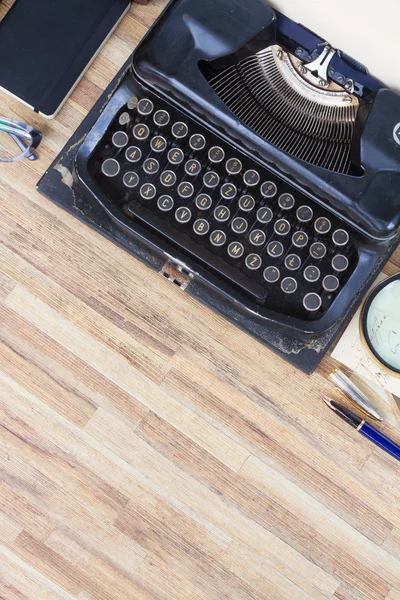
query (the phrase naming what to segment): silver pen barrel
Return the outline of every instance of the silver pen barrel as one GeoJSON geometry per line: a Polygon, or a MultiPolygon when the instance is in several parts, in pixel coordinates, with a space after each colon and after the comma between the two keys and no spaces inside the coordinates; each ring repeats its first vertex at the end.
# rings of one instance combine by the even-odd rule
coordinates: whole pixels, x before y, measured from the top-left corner
{"type": "Polygon", "coordinates": [[[368,398],[345,374],[340,369],[336,369],[330,374],[329,378],[343,393],[357,404],[363,411],[376,420],[383,421],[383,419],[374,408],[368,398]]]}

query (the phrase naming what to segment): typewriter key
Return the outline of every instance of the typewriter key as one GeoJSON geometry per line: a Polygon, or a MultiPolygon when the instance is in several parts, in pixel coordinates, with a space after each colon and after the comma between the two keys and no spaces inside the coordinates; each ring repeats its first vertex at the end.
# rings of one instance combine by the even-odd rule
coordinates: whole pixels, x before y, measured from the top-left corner
{"type": "Polygon", "coordinates": [[[309,293],[304,297],[303,302],[304,307],[310,312],[314,312],[320,309],[322,304],[322,300],[320,296],[318,294],[314,293],[309,293]]]}
{"type": "Polygon", "coordinates": [[[167,187],[171,187],[176,184],[177,177],[176,175],[173,171],[167,170],[161,174],[160,179],[161,182],[163,186],[167,187]]]}
{"type": "Polygon", "coordinates": [[[292,237],[292,244],[298,248],[301,248],[306,247],[309,241],[309,238],[307,233],[302,231],[298,231],[294,233],[292,237]]]}
{"type": "Polygon", "coordinates": [[[196,234],[201,235],[205,235],[209,232],[210,228],[210,224],[204,219],[199,219],[197,220],[196,220],[193,226],[193,229],[196,234]]]}
{"type": "Polygon", "coordinates": [[[135,163],[140,161],[142,157],[142,152],[139,148],[135,146],[131,146],[126,150],[125,155],[127,160],[132,163],[135,163]]]}
{"type": "Polygon", "coordinates": [[[291,194],[285,193],[286,194],[282,194],[279,198],[278,203],[281,209],[286,210],[291,210],[295,205],[295,200],[293,196],[291,194]]]}
{"type": "Polygon", "coordinates": [[[120,170],[120,165],[117,160],[110,158],[104,161],[101,168],[103,174],[108,177],[114,177],[119,174],[120,170]]]}
{"type": "Polygon", "coordinates": [[[143,170],[148,174],[156,174],[159,170],[160,166],[158,161],[157,160],[152,158],[149,158],[144,161],[143,166],[143,170]]]}
{"type": "Polygon", "coordinates": [[[287,269],[293,271],[298,270],[301,266],[301,260],[299,256],[295,254],[291,254],[286,257],[285,261],[285,265],[287,269]]]}
{"type": "Polygon", "coordinates": [[[275,232],[279,235],[284,236],[289,234],[291,229],[290,223],[285,219],[281,219],[275,222],[274,228],[275,232]]]}
{"type": "Polygon", "coordinates": [[[346,231],[342,229],[338,229],[333,233],[332,237],[333,241],[336,246],[346,246],[349,241],[349,235],[346,231]]]}
{"type": "Polygon", "coordinates": [[[263,275],[265,280],[269,283],[275,283],[279,280],[280,276],[280,272],[278,268],[273,266],[268,266],[264,271],[263,275]]]}
{"type": "Polygon", "coordinates": [[[141,186],[140,190],[140,194],[142,198],[146,200],[150,200],[154,198],[156,195],[156,189],[154,185],[152,184],[146,183],[141,186]]]}
{"type": "Polygon", "coordinates": [[[190,198],[194,193],[194,189],[193,185],[189,182],[183,182],[179,184],[178,188],[178,192],[179,196],[185,199],[190,198]]]}
{"type": "Polygon", "coordinates": [[[326,234],[330,231],[331,227],[331,223],[327,218],[321,217],[316,220],[315,225],[315,229],[318,233],[322,234],[326,234]]]}
{"type": "Polygon", "coordinates": [[[214,211],[214,218],[219,222],[225,222],[229,220],[230,216],[230,210],[227,206],[219,205],[214,211]]]}
{"type": "Polygon", "coordinates": [[[219,163],[223,161],[225,157],[225,153],[223,149],[220,147],[215,146],[210,149],[208,154],[209,160],[213,163],[219,163]]]}
{"type": "Polygon", "coordinates": [[[281,281],[281,290],[287,294],[291,294],[295,292],[296,291],[298,286],[297,282],[294,278],[290,277],[287,277],[281,281]]]}
{"type": "Polygon", "coordinates": [[[299,221],[303,223],[309,222],[313,217],[313,210],[308,206],[304,205],[304,206],[299,207],[296,214],[299,221]]]}
{"type": "Polygon", "coordinates": [[[196,199],[195,203],[197,208],[200,210],[207,210],[211,208],[212,206],[212,200],[210,196],[206,194],[199,194],[196,199]]]}
{"type": "Polygon", "coordinates": [[[254,209],[255,205],[255,199],[251,196],[247,195],[243,195],[239,200],[239,208],[240,210],[248,212],[254,209]]]}
{"type": "Polygon", "coordinates": [[[160,196],[157,202],[157,206],[161,211],[166,212],[171,211],[174,206],[174,202],[173,200],[170,196],[166,195],[162,195],[164,196],[160,196]]]}
{"type": "Polygon", "coordinates": [[[125,112],[121,114],[118,120],[118,123],[122,126],[126,125],[130,122],[131,118],[129,114],[130,113],[125,112]]]}
{"type": "Polygon", "coordinates": [[[336,291],[339,287],[339,281],[337,277],[333,275],[328,275],[324,278],[323,283],[323,287],[326,291],[331,293],[336,291]]]}
{"type": "Polygon", "coordinates": [[[164,151],[167,147],[167,142],[164,137],[160,136],[156,136],[151,140],[150,144],[151,148],[154,152],[160,153],[164,151]]]}
{"type": "Polygon", "coordinates": [[[185,167],[185,171],[188,175],[193,176],[197,176],[201,171],[201,165],[199,161],[195,160],[190,160],[186,162],[185,167]]]}
{"type": "Polygon", "coordinates": [[[267,251],[270,256],[274,258],[278,258],[278,257],[282,256],[283,252],[284,252],[284,248],[283,244],[279,242],[273,241],[268,244],[267,251]]]}
{"type": "Polygon", "coordinates": [[[326,254],[327,250],[324,244],[317,242],[313,244],[312,244],[310,248],[310,255],[315,259],[319,260],[323,258],[326,254]]]}
{"type": "Polygon", "coordinates": [[[273,198],[277,193],[277,187],[275,183],[268,181],[269,182],[264,182],[261,186],[261,195],[265,198],[273,198]]]}
{"type": "Polygon", "coordinates": [[[138,107],[137,106],[139,101],[137,97],[135,95],[128,100],[127,105],[128,110],[133,110],[138,107]]]}
{"type": "Polygon", "coordinates": [[[203,181],[204,185],[209,188],[214,188],[218,186],[220,182],[220,178],[218,174],[213,171],[209,171],[204,174],[203,181]]]}
{"type": "Polygon", "coordinates": [[[262,246],[264,245],[266,241],[266,237],[265,233],[261,230],[254,229],[251,233],[250,232],[249,239],[250,243],[255,246],[262,246]]]}
{"type": "Polygon", "coordinates": [[[226,183],[222,185],[220,192],[221,196],[226,200],[231,200],[235,198],[237,194],[237,189],[235,185],[230,183],[226,183]]]}
{"type": "Polygon", "coordinates": [[[257,212],[257,219],[260,223],[265,224],[266,224],[270,223],[273,218],[273,213],[271,209],[267,207],[261,207],[257,212]]]}
{"type": "Polygon", "coordinates": [[[243,256],[244,252],[244,247],[241,243],[237,242],[233,242],[229,244],[228,249],[228,253],[231,258],[239,258],[243,256]]]}
{"type": "Polygon", "coordinates": [[[344,271],[348,268],[349,264],[348,260],[345,256],[341,255],[336,255],[332,260],[332,267],[335,271],[339,272],[343,272],[344,271]]]}
{"type": "Polygon", "coordinates": [[[129,139],[127,134],[126,133],[122,131],[118,131],[113,134],[112,141],[113,145],[118,148],[121,148],[125,147],[128,143],[129,139]]]}
{"type": "Polygon", "coordinates": [[[246,259],[245,263],[247,268],[254,271],[254,270],[258,270],[262,265],[262,260],[260,256],[256,254],[249,254],[246,258],[246,259]]]}
{"type": "Polygon", "coordinates": [[[171,132],[173,136],[177,139],[181,139],[187,136],[188,132],[188,127],[185,123],[181,122],[176,122],[172,127],[171,132]]]}
{"type": "Polygon", "coordinates": [[[206,145],[206,141],[203,135],[199,134],[196,134],[192,135],[189,141],[189,144],[193,151],[194,150],[199,151],[204,149],[206,145]]]}
{"type": "Polygon", "coordinates": [[[234,175],[238,174],[241,172],[242,168],[242,164],[240,160],[235,158],[231,158],[233,159],[229,159],[226,163],[226,170],[229,174],[234,175]]]}
{"type": "Polygon", "coordinates": [[[185,224],[189,222],[192,216],[190,209],[186,207],[181,207],[177,209],[175,213],[175,217],[178,222],[182,224],[185,224]]]}
{"type": "Polygon", "coordinates": [[[184,154],[182,150],[178,148],[172,148],[168,153],[168,160],[171,164],[178,165],[182,163],[184,159],[184,154]]]}
{"type": "Polygon", "coordinates": [[[160,127],[163,127],[167,125],[170,121],[170,116],[168,112],[164,110],[158,110],[154,115],[153,119],[154,123],[160,127]]]}
{"type": "Polygon", "coordinates": [[[226,235],[223,231],[217,230],[212,232],[210,236],[210,240],[211,244],[217,247],[219,247],[223,246],[226,242],[226,235]]]}
{"type": "Polygon", "coordinates": [[[133,129],[133,136],[138,140],[143,141],[147,139],[150,133],[149,127],[142,123],[138,123],[133,129]]]}
{"type": "Polygon", "coordinates": [[[246,171],[243,177],[244,184],[250,187],[252,187],[258,185],[260,181],[260,174],[256,171],[251,169],[251,170],[246,171]]]}
{"type": "Polygon", "coordinates": [[[242,234],[246,232],[248,228],[248,223],[244,218],[238,217],[232,220],[231,227],[232,231],[233,231],[238,234],[242,234]]]}
{"type": "Polygon", "coordinates": [[[123,178],[123,182],[125,186],[129,188],[133,188],[137,186],[139,183],[139,177],[137,173],[133,172],[126,172],[123,178]]]}
{"type": "Polygon", "coordinates": [[[137,106],[137,110],[140,115],[146,116],[150,115],[153,111],[154,110],[154,106],[152,101],[148,99],[142,99],[138,102],[137,106]]]}
{"type": "Polygon", "coordinates": [[[304,277],[308,282],[312,283],[317,282],[320,278],[321,273],[319,268],[313,265],[309,265],[311,266],[307,266],[303,273],[304,277]]]}

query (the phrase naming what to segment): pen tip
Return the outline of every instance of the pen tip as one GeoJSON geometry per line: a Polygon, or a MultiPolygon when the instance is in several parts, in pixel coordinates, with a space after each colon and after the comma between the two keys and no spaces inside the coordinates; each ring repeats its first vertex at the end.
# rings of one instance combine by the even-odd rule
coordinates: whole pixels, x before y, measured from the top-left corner
{"type": "Polygon", "coordinates": [[[326,396],[322,396],[322,398],[326,405],[330,407],[331,409],[332,407],[331,400],[327,397],[326,396]]]}

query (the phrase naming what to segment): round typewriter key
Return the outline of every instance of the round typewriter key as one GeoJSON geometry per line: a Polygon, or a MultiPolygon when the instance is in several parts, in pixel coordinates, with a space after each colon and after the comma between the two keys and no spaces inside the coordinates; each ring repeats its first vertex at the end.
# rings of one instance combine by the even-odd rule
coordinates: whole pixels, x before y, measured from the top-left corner
{"type": "Polygon", "coordinates": [[[128,110],[133,110],[138,107],[137,106],[139,101],[137,97],[136,96],[132,96],[127,103],[127,106],[128,110]]]}
{"type": "Polygon", "coordinates": [[[315,222],[315,229],[318,233],[322,234],[326,234],[330,231],[331,227],[331,223],[328,218],[323,217],[319,217],[315,222]]]}
{"type": "Polygon", "coordinates": [[[349,261],[348,260],[345,256],[341,255],[336,255],[332,260],[332,266],[334,270],[338,272],[342,272],[346,270],[347,269],[349,265],[349,261]]]}
{"type": "Polygon", "coordinates": [[[308,234],[302,231],[298,231],[294,233],[292,237],[292,244],[298,248],[302,248],[308,245],[309,239],[308,234]]]}
{"type": "Polygon", "coordinates": [[[349,235],[346,230],[341,229],[335,230],[332,236],[333,241],[336,246],[346,246],[349,241],[349,235]]]}
{"type": "Polygon", "coordinates": [[[295,254],[291,254],[286,257],[285,261],[285,265],[287,269],[293,271],[298,270],[301,266],[301,260],[299,256],[295,254]]]}
{"type": "Polygon", "coordinates": [[[282,194],[279,198],[278,203],[281,209],[286,210],[291,210],[295,205],[295,200],[293,196],[291,194],[285,193],[286,194],[282,194]]]}
{"type": "Polygon", "coordinates": [[[118,148],[121,148],[125,147],[128,143],[129,139],[127,134],[126,133],[122,131],[118,131],[113,134],[112,141],[113,145],[118,148]]]}
{"type": "Polygon", "coordinates": [[[243,177],[244,184],[250,187],[252,187],[258,185],[260,181],[260,174],[256,171],[252,169],[247,171],[246,171],[243,177]]]}
{"type": "Polygon", "coordinates": [[[331,293],[336,291],[339,287],[339,281],[337,277],[333,275],[327,275],[323,280],[323,286],[324,290],[331,293]]]}
{"type": "Polygon", "coordinates": [[[172,148],[168,153],[168,160],[171,164],[178,165],[182,163],[184,159],[184,154],[182,150],[178,148],[172,148]]]}
{"type": "Polygon", "coordinates": [[[261,230],[254,229],[251,233],[250,232],[249,239],[250,243],[255,246],[262,246],[264,245],[266,241],[266,237],[265,233],[261,230]]]}
{"type": "Polygon", "coordinates": [[[299,207],[296,214],[298,220],[303,223],[309,222],[313,217],[313,210],[308,206],[304,205],[304,206],[299,207]]]}
{"type": "Polygon", "coordinates": [[[153,137],[150,143],[151,149],[155,152],[160,153],[164,151],[167,147],[167,142],[164,137],[160,136],[156,136],[154,137],[153,137]]]}
{"type": "Polygon", "coordinates": [[[322,303],[322,299],[321,298],[318,294],[314,293],[310,293],[305,296],[303,300],[303,304],[307,311],[312,312],[318,311],[321,307],[322,303]]]}
{"type": "Polygon", "coordinates": [[[285,219],[281,219],[275,222],[274,229],[277,234],[280,235],[284,236],[289,234],[291,229],[290,223],[285,219]]]}
{"type": "Polygon", "coordinates": [[[171,131],[172,135],[177,139],[181,139],[187,136],[188,132],[188,127],[185,123],[181,122],[178,122],[173,124],[171,131]]]}
{"type": "Polygon", "coordinates": [[[277,193],[277,187],[275,183],[268,181],[269,182],[264,182],[261,186],[261,195],[265,198],[273,198],[277,193]]]}
{"type": "Polygon", "coordinates": [[[260,256],[256,254],[249,254],[246,258],[246,259],[245,263],[247,268],[254,271],[254,270],[258,270],[262,265],[262,260],[260,256]]]}
{"type": "Polygon", "coordinates": [[[178,188],[178,192],[179,196],[185,199],[190,198],[194,193],[194,189],[193,185],[189,182],[183,182],[179,184],[178,188]]]}
{"type": "Polygon", "coordinates": [[[170,121],[170,116],[168,112],[164,110],[158,110],[154,115],[153,119],[154,123],[160,127],[163,127],[167,125],[170,121]]]}
{"type": "Polygon", "coordinates": [[[186,162],[185,167],[185,171],[188,175],[193,176],[197,176],[201,171],[201,165],[199,161],[195,160],[190,160],[186,162]]]}
{"type": "Polygon", "coordinates": [[[141,99],[137,104],[137,110],[140,115],[146,116],[150,115],[153,111],[154,110],[154,106],[152,101],[148,99],[141,99]]]}
{"type": "Polygon", "coordinates": [[[271,209],[267,207],[262,207],[258,209],[257,214],[257,219],[260,223],[265,224],[266,224],[270,223],[273,218],[273,213],[271,209]]]}
{"type": "Polygon", "coordinates": [[[197,220],[196,220],[193,226],[193,229],[196,234],[201,235],[205,235],[209,232],[210,228],[210,224],[204,219],[199,219],[197,220]]]}
{"type": "Polygon", "coordinates": [[[248,223],[245,219],[240,217],[237,217],[232,221],[231,226],[232,231],[233,231],[238,234],[242,234],[246,232],[248,228],[248,223]]]}
{"type": "Polygon", "coordinates": [[[220,182],[220,178],[218,174],[213,171],[209,171],[204,174],[203,181],[204,185],[209,188],[214,188],[218,186],[220,182]]]}
{"type": "Polygon", "coordinates": [[[235,198],[237,194],[237,189],[235,185],[230,183],[226,183],[221,186],[220,195],[226,200],[231,200],[235,198]]]}
{"type": "Polygon", "coordinates": [[[140,194],[142,198],[146,200],[150,200],[154,198],[156,195],[156,189],[154,185],[152,184],[146,183],[141,186],[140,190],[140,194]]]}
{"type": "Polygon", "coordinates": [[[231,258],[239,258],[243,256],[244,252],[244,247],[241,243],[237,242],[233,242],[229,244],[228,249],[228,253],[231,258]]]}
{"type": "Polygon", "coordinates": [[[189,141],[189,144],[192,149],[197,151],[202,150],[204,149],[206,145],[206,141],[203,135],[199,134],[196,134],[192,135],[189,141]]]}
{"type": "Polygon", "coordinates": [[[229,220],[230,216],[230,210],[227,206],[219,205],[214,211],[214,218],[219,222],[225,222],[229,220]]]}
{"type": "Polygon", "coordinates": [[[307,266],[303,273],[304,277],[308,282],[312,283],[317,282],[320,278],[321,273],[319,268],[315,266],[311,265],[307,266]]]}
{"type": "Polygon", "coordinates": [[[138,140],[143,141],[147,139],[150,133],[149,127],[142,123],[138,123],[140,124],[135,125],[133,129],[133,136],[138,140]]]}
{"type": "Polygon", "coordinates": [[[157,160],[152,158],[149,158],[144,161],[143,166],[143,170],[148,174],[156,174],[159,170],[160,166],[158,161],[157,160]]]}
{"type": "Polygon", "coordinates": [[[186,207],[181,207],[177,209],[175,213],[175,217],[178,222],[182,224],[187,224],[190,220],[192,215],[190,209],[186,207]]]}
{"type": "Polygon", "coordinates": [[[137,173],[133,172],[126,172],[123,178],[123,182],[125,186],[129,188],[133,188],[137,186],[139,183],[139,177],[137,173]]]}
{"type": "Polygon", "coordinates": [[[240,160],[235,158],[231,158],[233,159],[229,159],[226,163],[226,170],[229,174],[234,175],[238,174],[241,172],[242,168],[242,164],[240,160]]]}
{"type": "Polygon", "coordinates": [[[255,199],[251,196],[247,195],[243,195],[239,200],[239,208],[240,210],[248,212],[254,209],[255,205],[255,199]]]}
{"type": "Polygon", "coordinates": [[[167,187],[171,187],[176,184],[177,177],[176,175],[173,171],[167,170],[161,174],[160,179],[161,182],[163,186],[167,187]]]}
{"type": "Polygon", "coordinates": [[[213,163],[219,163],[223,161],[225,157],[225,153],[223,149],[221,147],[215,146],[210,149],[208,154],[209,160],[213,163]]]}
{"type": "Polygon", "coordinates": [[[114,177],[119,174],[120,170],[120,165],[117,160],[110,158],[104,161],[101,168],[103,174],[108,177],[114,177]]]}
{"type": "Polygon", "coordinates": [[[129,113],[125,112],[121,114],[118,120],[118,123],[122,126],[123,126],[129,123],[131,119],[129,113]]]}
{"type": "Polygon", "coordinates": [[[164,212],[167,212],[173,209],[174,205],[174,201],[171,197],[167,195],[163,195],[158,198],[157,205],[160,210],[164,212]]]}
{"type": "Polygon", "coordinates": [[[223,231],[217,230],[212,232],[210,236],[210,240],[211,244],[217,247],[219,247],[223,246],[226,242],[226,235],[223,231]]]}
{"type": "Polygon", "coordinates": [[[200,210],[207,210],[211,208],[212,206],[212,200],[210,196],[206,194],[199,194],[196,199],[195,203],[197,208],[200,210]]]}
{"type": "Polygon", "coordinates": [[[278,268],[273,266],[268,266],[264,271],[263,275],[265,280],[269,283],[275,283],[279,280],[280,276],[280,272],[278,268]]]}
{"type": "Polygon", "coordinates": [[[281,281],[281,288],[284,293],[290,294],[294,293],[297,289],[298,285],[296,280],[291,277],[287,277],[281,281]]]}
{"type": "Polygon", "coordinates": [[[267,252],[271,257],[276,258],[281,257],[284,251],[284,246],[279,242],[273,241],[268,244],[267,252]]]}
{"type": "Polygon", "coordinates": [[[324,244],[318,242],[311,244],[310,251],[310,255],[315,259],[319,260],[323,258],[326,254],[327,250],[324,244]]]}
{"type": "Polygon", "coordinates": [[[142,157],[142,152],[139,148],[135,146],[131,146],[126,150],[125,155],[127,160],[132,163],[135,163],[140,161],[142,157]]]}

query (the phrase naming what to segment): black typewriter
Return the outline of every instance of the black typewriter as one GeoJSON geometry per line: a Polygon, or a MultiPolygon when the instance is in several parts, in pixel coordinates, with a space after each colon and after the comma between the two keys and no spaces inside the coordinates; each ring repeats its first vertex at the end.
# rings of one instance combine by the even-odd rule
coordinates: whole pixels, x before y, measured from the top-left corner
{"type": "Polygon", "coordinates": [[[291,360],[305,371],[313,370],[336,335],[350,317],[369,285],[398,243],[400,219],[400,97],[372,78],[361,64],[259,0],[172,0],[133,55],[132,63],[79,148],[75,162],[75,183],[92,205],[96,204],[122,235],[160,259],[161,273],[291,360]]]}

